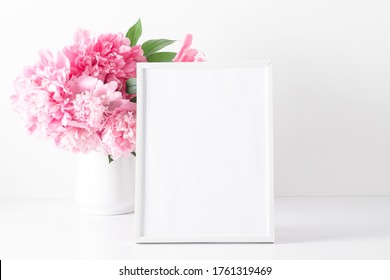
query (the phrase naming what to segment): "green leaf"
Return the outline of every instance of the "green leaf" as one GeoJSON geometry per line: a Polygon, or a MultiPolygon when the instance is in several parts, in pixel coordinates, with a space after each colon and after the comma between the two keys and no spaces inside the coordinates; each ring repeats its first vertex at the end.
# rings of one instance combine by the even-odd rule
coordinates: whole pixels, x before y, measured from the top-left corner
{"type": "Polygon", "coordinates": [[[137,97],[135,96],[129,100],[131,101],[129,102],[132,102],[136,103],[137,101],[137,97]]]}
{"type": "Polygon", "coordinates": [[[114,161],[111,156],[112,155],[108,155],[109,164],[114,161]]]}
{"type": "Polygon", "coordinates": [[[129,94],[136,94],[137,88],[137,82],[136,78],[129,78],[126,82],[126,93],[129,94]]]}
{"type": "Polygon", "coordinates": [[[144,52],[144,56],[147,57],[148,57],[153,54],[165,47],[175,42],[175,40],[161,39],[151,39],[153,40],[149,40],[143,43],[141,47],[144,52]]]}
{"type": "Polygon", "coordinates": [[[174,52],[160,52],[153,54],[148,57],[147,58],[148,62],[172,62],[172,61],[176,55],[176,53],[174,52]]]}
{"type": "Polygon", "coordinates": [[[129,45],[131,46],[135,46],[137,43],[142,33],[142,26],[140,18],[128,31],[126,35],[127,38],[129,38],[131,44],[129,45]]]}

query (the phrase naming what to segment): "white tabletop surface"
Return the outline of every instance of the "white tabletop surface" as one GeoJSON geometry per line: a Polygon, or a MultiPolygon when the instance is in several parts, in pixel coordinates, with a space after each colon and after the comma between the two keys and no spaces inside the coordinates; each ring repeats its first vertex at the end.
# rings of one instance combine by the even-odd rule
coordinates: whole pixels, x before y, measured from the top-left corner
{"type": "Polygon", "coordinates": [[[0,200],[0,259],[390,259],[390,197],[352,197],[300,198],[282,197],[275,200],[275,226],[276,242],[272,244],[134,244],[133,239],[133,214],[114,216],[94,216],[82,213],[72,200],[0,200]]]}

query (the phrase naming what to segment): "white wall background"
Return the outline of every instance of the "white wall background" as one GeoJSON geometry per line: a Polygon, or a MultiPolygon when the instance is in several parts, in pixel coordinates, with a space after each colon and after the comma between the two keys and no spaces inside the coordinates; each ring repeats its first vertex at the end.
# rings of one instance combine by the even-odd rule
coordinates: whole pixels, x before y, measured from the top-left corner
{"type": "Polygon", "coordinates": [[[11,111],[9,97],[13,93],[12,82],[24,65],[34,63],[40,48],[58,49],[72,41],[74,31],[79,27],[86,28],[94,32],[120,31],[125,32],[139,17],[143,20],[144,33],[141,39],[164,38],[181,39],[185,33],[194,33],[194,46],[204,51],[210,61],[227,60],[272,59],[274,63],[275,186],[277,195],[390,195],[390,2],[377,0],[325,0],[321,1],[305,0],[258,0],[190,1],[170,0],[158,1],[100,0],[35,1],[0,0],[0,129],[0,198],[73,198],[77,156],[56,149],[52,143],[27,136],[19,121],[17,114],[11,111]]]}

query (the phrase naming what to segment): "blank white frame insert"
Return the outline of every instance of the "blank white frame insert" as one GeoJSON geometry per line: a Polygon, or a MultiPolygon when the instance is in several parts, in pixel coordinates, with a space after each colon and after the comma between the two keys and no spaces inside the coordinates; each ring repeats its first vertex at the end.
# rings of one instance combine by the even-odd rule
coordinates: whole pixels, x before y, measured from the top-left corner
{"type": "Polygon", "coordinates": [[[270,61],[247,62],[223,64],[217,63],[139,63],[137,67],[138,80],[136,196],[135,229],[135,242],[141,243],[246,242],[274,242],[274,232],[273,210],[274,204],[273,179],[273,133],[272,110],[272,67],[270,61]]]}

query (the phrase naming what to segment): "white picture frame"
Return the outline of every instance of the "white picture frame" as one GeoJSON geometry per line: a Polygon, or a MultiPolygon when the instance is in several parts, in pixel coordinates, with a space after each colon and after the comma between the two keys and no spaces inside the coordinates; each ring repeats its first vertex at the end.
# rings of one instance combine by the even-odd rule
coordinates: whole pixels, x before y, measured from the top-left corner
{"type": "Polygon", "coordinates": [[[137,135],[136,182],[135,243],[245,243],[274,242],[273,142],[272,99],[272,64],[269,60],[231,63],[139,63],[137,67],[137,135]]]}

